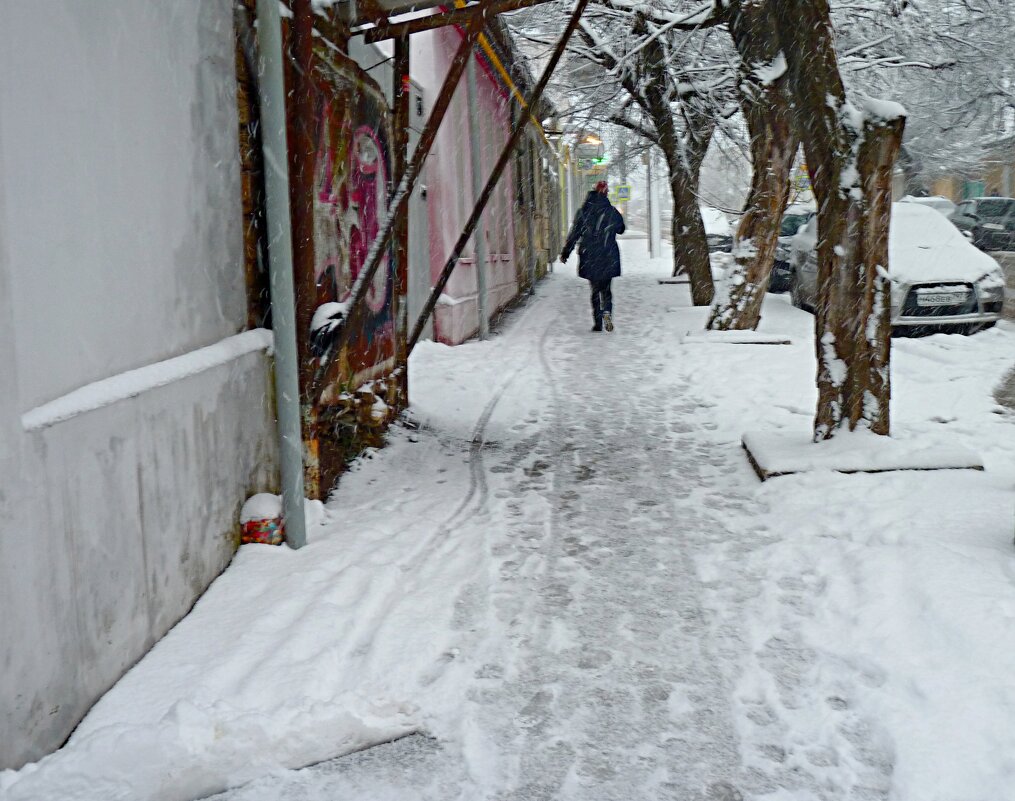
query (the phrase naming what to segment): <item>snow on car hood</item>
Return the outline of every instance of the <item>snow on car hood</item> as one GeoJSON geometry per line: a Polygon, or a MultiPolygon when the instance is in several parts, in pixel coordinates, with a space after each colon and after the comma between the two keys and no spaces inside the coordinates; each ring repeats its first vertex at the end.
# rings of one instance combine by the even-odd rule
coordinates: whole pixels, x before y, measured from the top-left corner
{"type": "Polygon", "coordinates": [[[706,235],[732,236],[732,230],[728,220],[724,213],[715,208],[707,206],[700,206],[700,210],[704,225],[706,235]]]}
{"type": "Polygon", "coordinates": [[[889,241],[889,273],[892,279],[905,284],[924,283],[931,281],[976,281],[988,274],[999,270],[998,262],[971,244],[953,224],[932,208],[916,203],[893,203],[889,241]]]}

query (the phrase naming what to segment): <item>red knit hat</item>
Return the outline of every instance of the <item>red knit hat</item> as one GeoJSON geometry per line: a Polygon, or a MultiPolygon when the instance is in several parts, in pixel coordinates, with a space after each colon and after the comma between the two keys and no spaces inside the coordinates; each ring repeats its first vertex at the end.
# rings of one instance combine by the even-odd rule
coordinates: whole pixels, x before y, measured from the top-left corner
{"type": "Polygon", "coordinates": [[[599,181],[595,186],[595,191],[601,193],[607,193],[608,189],[607,181],[599,181]]]}

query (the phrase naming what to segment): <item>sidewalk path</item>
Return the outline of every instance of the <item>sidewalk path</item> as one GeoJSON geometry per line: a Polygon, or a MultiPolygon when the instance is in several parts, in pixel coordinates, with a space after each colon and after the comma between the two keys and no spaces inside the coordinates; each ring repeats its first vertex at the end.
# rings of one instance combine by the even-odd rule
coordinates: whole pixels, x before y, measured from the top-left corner
{"type": "Polygon", "coordinates": [[[491,341],[452,348],[425,342],[413,357],[411,383],[418,431],[395,429],[388,448],[361,461],[342,483],[309,547],[297,553],[249,546],[195,610],[91,715],[62,758],[41,766],[63,801],[89,798],[66,791],[71,779],[140,732],[162,731],[150,749],[118,753],[124,780],[101,785],[104,799],[130,797],[122,787],[157,787],[156,798],[190,798],[255,779],[217,801],[618,801],[857,800],[1015,800],[1015,650],[998,644],[1015,642],[1015,560],[1011,553],[1011,510],[1015,502],[1015,424],[995,413],[991,390],[1010,365],[1015,328],[1007,323],[972,337],[936,337],[899,343],[895,366],[897,431],[904,436],[952,434],[982,451],[986,474],[809,475],[758,483],[739,446],[739,434],[758,427],[807,428],[813,408],[812,318],[771,296],[762,329],[794,336],[792,347],[681,345],[680,335],[701,327],[705,310],[689,308],[686,286],[657,284],[670,262],[643,258],[644,241],[624,242],[626,276],[615,284],[617,332],[591,334],[586,285],[560,266],[491,341]],[[273,760],[290,769],[407,734],[403,739],[309,767],[264,775],[273,760]],[[129,771],[147,756],[159,769],[139,779],[129,771]],[[240,612],[260,599],[260,614],[240,612]]]}

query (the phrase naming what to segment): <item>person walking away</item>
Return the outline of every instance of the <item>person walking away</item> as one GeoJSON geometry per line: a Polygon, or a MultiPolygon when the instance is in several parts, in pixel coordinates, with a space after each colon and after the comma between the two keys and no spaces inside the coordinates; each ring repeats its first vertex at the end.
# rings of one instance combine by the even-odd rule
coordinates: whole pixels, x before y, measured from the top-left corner
{"type": "Polygon", "coordinates": [[[578,243],[579,260],[578,275],[590,282],[594,326],[592,332],[613,331],[611,281],[621,274],[620,256],[616,236],[625,231],[625,222],[622,214],[610,203],[607,195],[608,187],[606,181],[600,181],[588,195],[574,221],[561,254],[561,260],[565,263],[578,243]]]}

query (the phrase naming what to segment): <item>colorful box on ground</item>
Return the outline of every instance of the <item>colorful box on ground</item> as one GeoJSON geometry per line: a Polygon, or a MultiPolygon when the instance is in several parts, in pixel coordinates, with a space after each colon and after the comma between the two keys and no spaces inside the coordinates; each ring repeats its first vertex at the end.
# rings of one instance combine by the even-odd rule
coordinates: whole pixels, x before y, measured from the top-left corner
{"type": "Polygon", "coordinates": [[[282,521],[282,506],[280,496],[267,493],[259,493],[251,497],[245,502],[241,511],[241,544],[252,543],[279,545],[284,541],[284,529],[282,521]]]}

